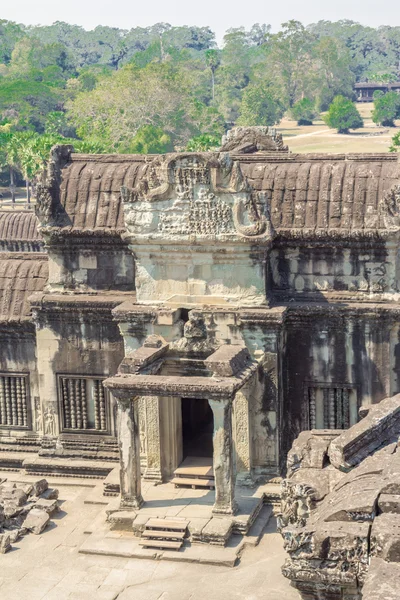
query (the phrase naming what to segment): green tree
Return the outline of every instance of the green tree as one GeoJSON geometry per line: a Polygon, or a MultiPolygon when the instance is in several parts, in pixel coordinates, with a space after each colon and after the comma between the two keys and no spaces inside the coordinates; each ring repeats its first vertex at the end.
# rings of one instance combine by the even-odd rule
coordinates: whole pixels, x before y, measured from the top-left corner
{"type": "Polygon", "coordinates": [[[152,125],[144,125],[139,129],[129,145],[129,152],[136,154],[161,154],[172,150],[173,149],[170,136],[160,128],[152,125]]]}
{"type": "Polygon", "coordinates": [[[313,67],[313,45],[315,41],[315,37],[309,32],[305,28],[300,22],[294,20],[282,24],[282,30],[278,33],[271,37],[269,53],[267,57],[268,61],[268,69],[273,79],[282,91],[283,101],[288,107],[292,107],[298,99],[307,94],[309,90],[314,70],[313,67]]]}
{"type": "Polygon", "coordinates": [[[326,114],[323,118],[326,124],[331,128],[337,129],[338,133],[348,134],[350,129],[357,129],[363,127],[363,120],[355,105],[348,99],[340,95],[335,97],[326,114]]]}
{"type": "Polygon", "coordinates": [[[221,145],[221,138],[219,137],[208,134],[203,134],[192,138],[187,144],[186,149],[189,152],[197,152],[216,151],[221,145]]]}
{"type": "Polygon", "coordinates": [[[396,92],[392,91],[385,94],[374,94],[374,108],[372,112],[372,119],[374,123],[389,127],[395,127],[394,119],[400,118],[400,97],[396,92]]]}
{"type": "Polygon", "coordinates": [[[251,126],[259,126],[274,125],[280,121],[284,113],[284,108],[274,95],[269,87],[262,83],[251,84],[245,89],[240,109],[240,116],[238,120],[238,125],[251,126]]]}
{"type": "Polygon", "coordinates": [[[400,152],[400,131],[394,135],[392,139],[392,143],[389,149],[390,152],[400,152]]]}
{"type": "Polygon", "coordinates": [[[212,49],[208,49],[205,53],[206,62],[211,72],[212,84],[212,99],[215,100],[215,75],[216,71],[220,65],[221,61],[220,58],[220,54],[218,50],[212,49]]]}
{"type": "Polygon", "coordinates": [[[312,125],[314,120],[317,115],[313,101],[308,98],[303,98],[295,103],[290,112],[292,117],[296,120],[298,125],[312,125]]]}
{"type": "Polygon", "coordinates": [[[25,33],[22,27],[14,22],[9,21],[5,20],[0,20],[0,63],[8,64],[10,62],[12,53],[16,43],[23,37],[24,37],[25,33]]]}

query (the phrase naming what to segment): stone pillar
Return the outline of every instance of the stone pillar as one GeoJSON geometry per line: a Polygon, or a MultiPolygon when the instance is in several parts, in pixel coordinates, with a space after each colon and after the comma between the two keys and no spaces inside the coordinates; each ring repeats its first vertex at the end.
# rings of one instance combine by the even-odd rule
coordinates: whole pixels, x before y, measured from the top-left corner
{"type": "Polygon", "coordinates": [[[213,461],[215,481],[215,503],[212,511],[217,514],[225,514],[230,515],[234,514],[237,508],[235,500],[235,481],[236,477],[234,464],[232,426],[232,404],[231,400],[208,400],[213,413],[214,419],[213,450],[213,461]]]}
{"type": "Polygon", "coordinates": [[[143,499],[141,493],[140,449],[140,439],[138,419],[138,403],[137,399],[117,399],[118,413],[117,423],[118,433],[118,440],[120,460],[121,509],[139,509],[143,503],[143,499]]]}
{"type": "Polygon", "coordinates": [[[160,399],[157,396],[153,397],[144,397],[145,415],[146,439],[146,457],[147,455],[146,468],[144,474],[144,479],[147,480],[161,483],[163,479],[161,459],[161,444],[160,421],[160,399]]]}

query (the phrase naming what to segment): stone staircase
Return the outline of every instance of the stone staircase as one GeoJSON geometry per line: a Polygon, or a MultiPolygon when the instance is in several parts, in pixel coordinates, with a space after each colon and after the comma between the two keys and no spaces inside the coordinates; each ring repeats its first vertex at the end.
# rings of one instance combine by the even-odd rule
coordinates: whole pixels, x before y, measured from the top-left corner
{"type": "Polygon", "coordinates": [[[146,524],[139,543],[143,548],[154,548],[164,550],[174,550],[178,551],[182,548],[187,531],[188,521],[180,519],[165,519],[151,518],[146,524]]]}
{"type": "Polygon", "coordinates": [[[213,489],[215,488],[215,483],[213,470],[212,459],[207,457],[187,457],[174,472],[174,478],[170,481],[177,487],[190,487],[194,489],[198,488],[213,489]]]}

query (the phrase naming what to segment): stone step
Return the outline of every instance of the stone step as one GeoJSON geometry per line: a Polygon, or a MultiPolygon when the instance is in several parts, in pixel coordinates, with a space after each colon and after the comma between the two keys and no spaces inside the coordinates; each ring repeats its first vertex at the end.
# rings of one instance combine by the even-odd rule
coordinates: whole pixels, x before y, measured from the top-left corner
{"type": "Polygon", "coordinates": [[[176,487],[185,486],[189,486],[194,489],[198,487],[200,488],[204,488],[215,489],[215,483],[214,479],[206,479],[187,477],[189,478],[181,477],[174,477],[171,481],[176,487]]]}
{"type": "Polygon", "coordinates": [[[181,519],[176,519],[172,520],[152,518],[147,521],[146,526],[146,530],[150,529],[153,530],[159,530],[161,529],[175,531],[180,531],[185,532],[187,528],[189,521],[184,519],[180,520],[181,519]]]}
{"type": "Polygon", "coordinates": [[[139,542],[139,545],[145,548],[154,548],[174,550],[178,550],[183,546],[183,541],[173,541],[153,540],[144,540],[139,542]]]}
{"type": "Polygon", "coordinates": [[[208,457],[196,457],[188,456],[179,466],[174,472],[174,476],[177,477],[191,478],[193,477],[199,479],[214,479],[214,474],[213,469],[212,458],[208,457]]]}
{"type": "Polygon", "coordinates": [[[115,467],[115,463],[106,461],[64,458],[43,457],[35,455],[24,459],[22,466],[27,474],[32,474],[44,476],[54,475],[53,476],[95,478],[104,479],[115,467]]]}
{"type": "Polygon", "coordinates": [[[185,535],[185,531],[179,531],[171,532],[173,531],[155,530],[145,530],[142,535],[141,538],[152,539],[177,540],[182,540],[185,535]]]}

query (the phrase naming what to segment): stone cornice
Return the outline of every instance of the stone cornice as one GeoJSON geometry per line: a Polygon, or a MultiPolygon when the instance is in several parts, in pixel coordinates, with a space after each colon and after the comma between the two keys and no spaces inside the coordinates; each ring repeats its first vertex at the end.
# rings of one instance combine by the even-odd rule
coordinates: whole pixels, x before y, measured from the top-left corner
{"type": "Polygon", "coordinates": [[[119,374],[104,381],[104,385],[119,399],[126,400],[132,399],[136,396],[173,396],[202,399],[227,400],[232,400],[237,391],[243,387],[256,372],[259,367],[259,363],[254,363],[233,377],[188,377],[153,375],[125,375],[119,374]]]}

